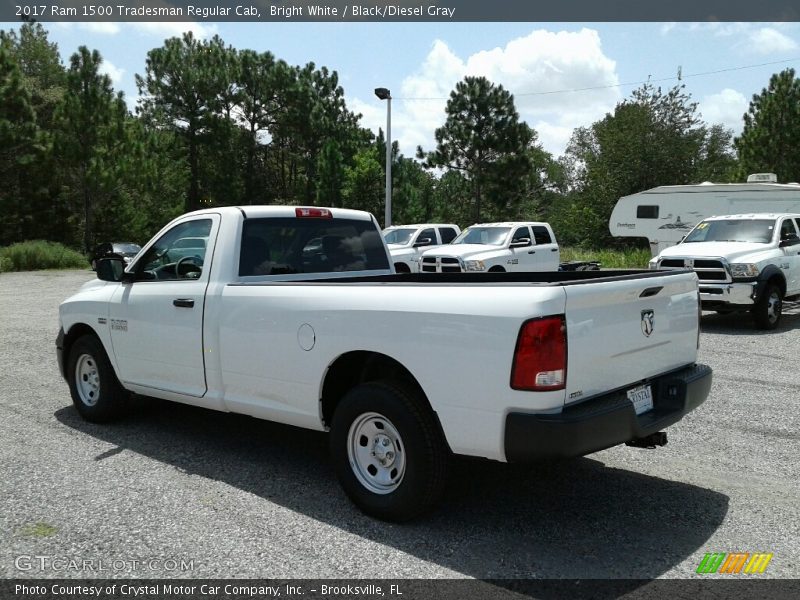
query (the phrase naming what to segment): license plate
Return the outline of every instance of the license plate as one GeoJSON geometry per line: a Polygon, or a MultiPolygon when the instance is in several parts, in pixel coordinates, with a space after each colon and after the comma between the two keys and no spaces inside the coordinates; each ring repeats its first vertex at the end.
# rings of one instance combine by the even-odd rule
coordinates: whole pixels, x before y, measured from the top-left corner
{"type": "Polygon", "coordinates": [[[652,393],[650,385],[644,385],[632,389],[627,392],[627,397],[633,404],[636,414],[638,415],[653,409],[653,402],[652,393]]]}

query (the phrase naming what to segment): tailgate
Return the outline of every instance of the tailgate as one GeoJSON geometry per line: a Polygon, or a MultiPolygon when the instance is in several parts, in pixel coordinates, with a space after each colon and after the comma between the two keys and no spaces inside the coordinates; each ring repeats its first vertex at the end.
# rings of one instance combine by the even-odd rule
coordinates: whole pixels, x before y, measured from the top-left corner
{"type": "Polygon", "coordinates": [[[592,396],[625,387],[695,362],[697,353],[698,315],[697,279],[694,273],[685,273],[586,283],[565,286],[568,348],[566,403],[583,400],[592,396]]]}

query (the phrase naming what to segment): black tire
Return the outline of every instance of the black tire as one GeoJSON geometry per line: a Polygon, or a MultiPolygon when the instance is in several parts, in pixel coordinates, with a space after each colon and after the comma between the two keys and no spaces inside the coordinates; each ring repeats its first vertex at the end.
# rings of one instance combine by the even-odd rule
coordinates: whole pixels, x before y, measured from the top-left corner
{"type": "Polygon", "coordinates": [[[82,417],[88,421],[100,423],[114,420],[123,415],[127,405],[128,394],[120,384],[104,349],[98,338],[93,335],[84,335],[74,342],[69,352],[66,370],[67,380],[74,405],[82,417]]]}
{"type": "Polygon", "coordinates": [[[366,514],[383,520],[400,522],[409,520],[431,509],[443,492],[450,453],[433,414],[418,394],[392,382],[372,382],[356,386],[345,395],[336,409],[331,426],[330,445],[332,460],[336,474],[346,494],[366,514]],[[389,484],[382,485],[381,476],[389,478],[389,484]],[[363,448],[361,459],[355,454],[359,447],[363,448]],[[381,445],[382,437],[390,440],[389,444],[381,445]],[[383,457],[375,455],[379,449],[386,453],[383,457]],[[380,464],[381,460],[391,460],[386,465],[380,464]]]}
{"type": "Polygon", "coordinates": [[[507,271],[501,266],[493,266],[487,271],[490,273],[496,272],[497,273],[502,273],[507,271]]]}
{"type": "Polygon", "coordinates": [[[409,266],[404,263],[395,263],[394,265],[396,273],[409,273],[411,272],[409,266]]]}
{"type": "Polygon", "coordinates": [[[769,282],[765,287],[752,310],[757,327],[764,330],[774,330],[778,325],[782,316],[783,296],[780,287],[769,282]]]}

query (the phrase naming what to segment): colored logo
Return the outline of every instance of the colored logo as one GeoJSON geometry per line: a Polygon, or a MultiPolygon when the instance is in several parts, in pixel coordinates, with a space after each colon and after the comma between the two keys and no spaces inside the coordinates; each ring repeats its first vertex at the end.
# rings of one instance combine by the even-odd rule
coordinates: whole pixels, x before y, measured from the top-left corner
{"type": "Polygon", "coordinates": [[[741,574],[739,573],[751,574],[764,573],[768,565],[771,561],[773,557],[773,553],[706,553],[704,557],[701,561],[696,571],[699,574],[709,574],[713,573],[728,574],[741,574]]]}

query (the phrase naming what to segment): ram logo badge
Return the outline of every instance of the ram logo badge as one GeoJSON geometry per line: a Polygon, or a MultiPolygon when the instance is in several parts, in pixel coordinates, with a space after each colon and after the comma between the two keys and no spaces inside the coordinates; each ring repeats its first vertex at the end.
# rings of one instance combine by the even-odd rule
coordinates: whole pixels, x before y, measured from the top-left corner
{"type": "Polygon", "coordinates": [[[642,332],[646,337],[650,337],[654,330],[654,310],[643,310],[641,313],[641,326],[642,332]]]}

